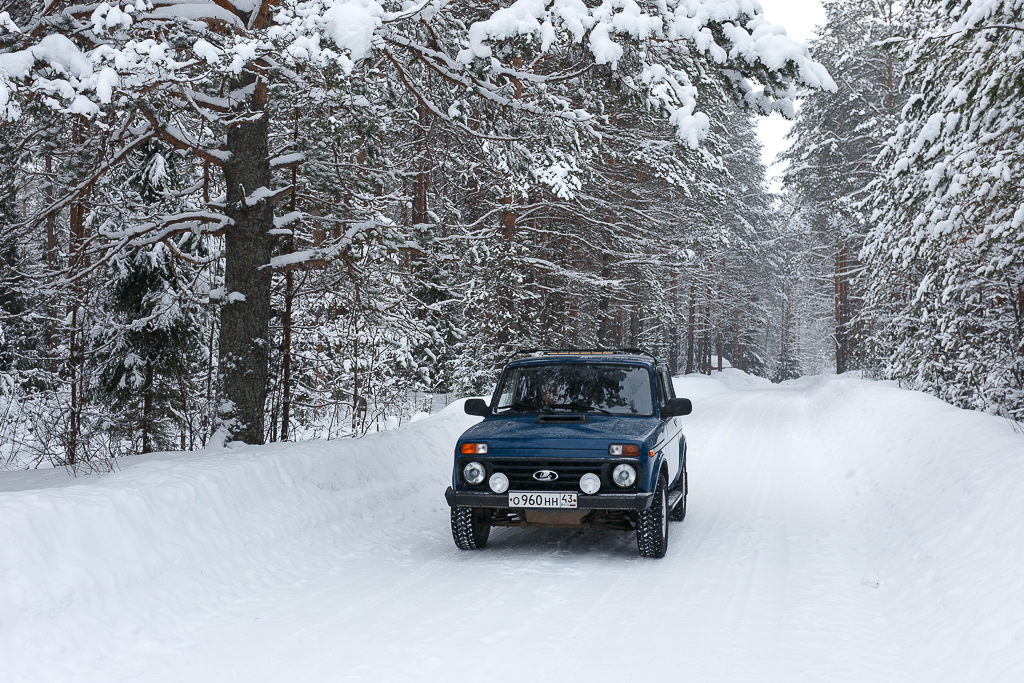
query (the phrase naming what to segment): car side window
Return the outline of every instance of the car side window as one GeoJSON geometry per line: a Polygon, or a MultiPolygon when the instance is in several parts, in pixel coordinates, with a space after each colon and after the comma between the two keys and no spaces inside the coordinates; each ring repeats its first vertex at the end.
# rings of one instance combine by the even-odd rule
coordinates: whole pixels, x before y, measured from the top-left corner
{"type": "Polygon", "coordinates": [[[664,379],[664,373],[659,369],[656,373],[656,382],[659,406],[664,406],[667,398],[666,389],[664,379]]]}
{"type": "Polygon", "coordinates": [[[672,381],[671,376],[666,368],[662,368],[661,372],[665,386],[666,399],[671,399],[676,398],[672,381]]]}

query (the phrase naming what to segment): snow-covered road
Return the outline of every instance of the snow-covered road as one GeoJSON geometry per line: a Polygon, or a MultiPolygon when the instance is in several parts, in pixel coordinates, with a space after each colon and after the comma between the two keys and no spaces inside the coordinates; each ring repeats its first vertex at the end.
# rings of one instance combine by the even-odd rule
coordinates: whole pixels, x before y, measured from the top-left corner
{"type": "Polygon", "coordinates": [[[998,418],[953,409],[937,400],[885,384],[845,378],[812,378],[777,387],[729,370],[721,376],[677,379],[677,393],[694,399],[695,412],[687,421],[691,485],[688,518],[672,527],[668,557],[658,561],[638,558],[633,534],[593,531],[495,529],[485,551],[465,553],[453,549],[443,496],[454,438],[473,421],[454,408],[401,429],[361,440],[241,449],[230,453],[146,458],[115,475],[69,484],[54,473],[46,481],[0,474],[0,680],[177,681],[489,680],[629,680],[654,675],[689,681],[1024,681],[1024,522],[1018,512],[1024,493],[1024,438],[998,418]]]}

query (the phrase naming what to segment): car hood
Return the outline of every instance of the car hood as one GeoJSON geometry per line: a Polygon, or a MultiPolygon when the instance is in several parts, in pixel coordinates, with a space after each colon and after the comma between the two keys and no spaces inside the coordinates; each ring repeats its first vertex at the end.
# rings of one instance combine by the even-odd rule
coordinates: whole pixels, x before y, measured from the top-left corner
{"type": "Polygon", "coordinates": [[[460,442],[475,441],[488,443],[490,452],[527,449],[532,450],[556,449],[563,450],[596,450],[606,452],[610,443],[624,442],[641,443],[658,430],[662,423],[658,418],[619,417],[598,415],[590,415],[587,423],[538,423],[535,416],[517,417],[489,418],[472,427],[462,435],[460,442]]]}

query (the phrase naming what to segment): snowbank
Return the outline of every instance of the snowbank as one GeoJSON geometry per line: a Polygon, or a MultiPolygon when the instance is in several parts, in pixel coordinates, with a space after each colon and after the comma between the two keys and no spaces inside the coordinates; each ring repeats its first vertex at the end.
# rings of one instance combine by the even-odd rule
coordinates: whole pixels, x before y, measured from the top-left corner
{"type": "MultiPolygon", "coordinates": [[[[258,588],[285,585],[316,569],[327,571],[336,553],[379,553],[373,533],[377,525],[397,526],[411,511],[395,504],[425,490],[436,509],[447,508],[441,493],[449,481],[454,436],[477,420],[462,413],[462,400],[434,416],[398,430],[352,440],[308,442],[182,454],[161,454],[124,461],[119,473],[73,479],[59,471],[0,473],[0,673],[0,680],[49,680],[98,672],[97,680],[112,680],[103,674],[109,639],[141,639],[143,649],[153,622],[188,624],[201,614],[242,599],[258,588]]],[[[146,672],[144,658],[137,665],[136,674],[146,672]]]]}
{"type": "Polygon", "coordinates": [[[740,370],[729,367],[725,367],[721,372],[714,369],[710,375],[695,373],[674,378],[674,385],[677,397],[684,397],[692,400],[704,398],[737,390],[773,387],[772,383],[767,379],[748,374],[740,370]]]}
{"type": "MultiPolygon", "coordinates": [[[[1024,496],[1024,436],[1019,427],[993,415],[962,410],[924,393],[900,389],[896,384],[835,375],[797,379],[776,386],[728,370],[708,377],[692,375],[676,379],[677,396],[696,396],[694,416],[721,423],[713,431],[692,430],[690,448],[701,453],[705,438],[719,430],[751,431],[740,440],[750,445],[749,466],[768,458],[777,471],[762,477],[763,485],[778,487],[777,495],[829,520],[823,535],[848,534],[838,541],[850,549],[851,565],[844,569],[867,590],[876,593],[881,615],[874,628],[889,634],[901,665],[872,675],[872,680],[943,681],[1024,681],[1024,518],[1015,511],[1024,496]],[[752,409],[761,408],[774,403],[779,411],[769,419],[806,452],[800,458],[773,460],[776,432],[768,432],[766,419],[752,409]],[[770,400],[734,417],[726,413],[753,390],[770,400]],[[799,483],[810,478],[816,491],[808,495],[799,483]]],[[[788,577],[808,569],[794,565],[795,530],[790,527],[788,577]]],[[[857,628],[849,623],[836,637],[848,637],[857,628]]],[[[821,621],[808,627],[825,630],[834,626],[821,621]]],[[[883,653],[866,651],[864,658],[881,658],[883,653]]],[[[826,538],[813,539],[824,550],[826,538]]]]}
{"type": "Polygon", "coordinates": [[[821,453],[844,478],[833,491],[862,524],[875,561],[863,578],[864,585],[882,591],[901,630],[914,636],[905,642],[917,670],[929,673],[918,680],[1024,681],[1024,518],[1016,512],[1024,495],[1024,435],[1000,417],[955,408],[932,396],[897,388],[894,383],[818,377],[803,383],[819,421],[830,434],[831,447],[821,453]]]}
{"type": "Polygon", "coordinates": [[[484,552],[461,553],[452,547],[444,498],[455,438],[476,419],[462,415],[462,402],[399,429],[358,439],[139,457],[112,474],[70,480],[59,472],[0,473],[0,681],[220,681],[448,679],[465,654],[501,663],[495,681],[550,677],[621,681],[636,672],[633,659],[608,656],[607,642],[593,633],[636,634],[672,655],[647,673],[677,676],[681,665],[693,681],[1024,681],[1024,519],[1015,511],[1024,494],[1024,437],[999,418],[952,408],[939,400],[889,384],[835,375],[771,385],[729,368],[724,373],[676,378],[677,394],[694,399],[694,413],[686,419],[691,481],[688,518],[672,527],[669,556],[656,562],[639,559],[629,533],[497,529],[484,552]]]}

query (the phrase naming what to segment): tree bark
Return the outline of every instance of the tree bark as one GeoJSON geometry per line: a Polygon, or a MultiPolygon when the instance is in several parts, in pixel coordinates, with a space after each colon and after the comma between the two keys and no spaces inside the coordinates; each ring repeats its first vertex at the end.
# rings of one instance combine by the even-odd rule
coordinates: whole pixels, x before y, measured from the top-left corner
{"type": "Polygon", "coordinates": [[[850,326],[851,305],[849,299],[849,258],[848,247],[845,240],[840,242],[835,261],[835,331],[836,353],[836,374],[842,374],[848,370],[848,361],[851,354],[849,324],[850,326]]]}
{"type": "MultiPolygon", "coordinates": [[[[71,327],[68,343],[68,367],[70,394],[68,434],[65,450],[66,465],[73,466],[79,464],[82,455],[79,450],[85,399],[85,325],[84,314],[85,284],[79,280],[72,286],[68,309],[71,327]]],[[[83,271],[90,266],[89,255],[80,251],[86,237],[86,220],[88,213],[87,192],[69,207],[69,231],[68,266],[70,271],[83,271]]],[[[72,126],[72,144],[76,150],[81,149],[85,139],[84,123],[77,119],[72,126]]]]}
{"type": "Polygon", "coordinates": [[[142,443],[141,448],[141,453],[152,453],[154,450],[152,439],[152,418],[154,407],[154,369],[152,361],[147,361],[146,368],[145,384],[143,388],[143,407],[142,418],[140,421],[142,443]]]}
{"type": "MultiPolygon", "coordinates": [[[[51,211],[45,220],[47,245],[46,249],[48,273],[50,277],[54,276],[58,269],[57,256],[56,227],[56,213],[51,211]]],[[[58,372],[58,364],[57,349],[59,342],[55,321],[58,313],[51,307],[48,312],[48,326],[47,335],[49,366],[51,374],[55,377],[58,372]]],[[[52,159],[52,154],[47,153],[45,161],[46,174],[47,178],[46,193],[47,202],[52,205],[54,201],[54,183],[52,159]]]]}
{"type": "Polygon", "coordinates": [[[268,201],[246,202],[247,197],[260,188],[271,188],[271,171],[269,157],[269,117],[266,111],[266,94],[262,83],[257,83],[252,110],[264,114],[255,120],[246,119],[228,128],[227,145],[230,157],[224,164],[227,198],[226,215],[234,221],[225,232],[225,287],[227,299],[222,308],[219,365],[224,400],[218,408],[221,424],[233,439],[260,445],[264,440],[264,419],[269,363],[269,333],[272,273],[269,265],[273,243],[273,207],[268,201]]]}
{"type": "Polygon", "coordinates": [[[689,305],[687,331],[687,352],[685,370],[686,375],[695,372],[695,351],[694,347],[695,341],[695,320],[696,316],[695,301],[695,295],[696,287],[695,283],[691,283],[689,299],[689,305]]]}

